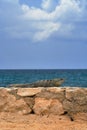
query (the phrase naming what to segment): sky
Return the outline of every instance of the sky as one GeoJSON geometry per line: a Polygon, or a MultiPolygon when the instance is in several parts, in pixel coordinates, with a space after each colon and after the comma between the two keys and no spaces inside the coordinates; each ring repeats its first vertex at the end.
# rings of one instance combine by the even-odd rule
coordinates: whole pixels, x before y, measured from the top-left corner
{"type": "Polygon", "coordinates": [[[0,69],[87,69],[87,0],[0,0],[0,69]]]}

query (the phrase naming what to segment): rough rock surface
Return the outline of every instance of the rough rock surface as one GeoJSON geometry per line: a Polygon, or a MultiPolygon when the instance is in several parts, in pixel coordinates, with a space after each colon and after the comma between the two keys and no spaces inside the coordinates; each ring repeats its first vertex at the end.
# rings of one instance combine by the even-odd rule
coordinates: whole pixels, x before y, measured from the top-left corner
{"type": "Polygon", "coordinates": [[[33,108],[35,113],[35,114],[42,115],[48,114],[49,116],[49,114],[60,115],[64,113],[64,110],[62,104],[59,100],[55,99],[51,99],[39,98],[35,98],[35,104],[33,108]]]}
{"type": "Polygon", "coordinates": [[[72,121],[75,120],[83,120],[87,121],[87,88],[71,87],[51,87],[47,87],[45,88],[1,88],[0,91],[0,113],[3,112],[7,112],[21,114],[30,114],[45,115],[49,115],[51,114],[61,116],[61,115],[69,117],[72,121]]]}
{"type": "Polygon", "coordinates": [[[9,112],[16,113],[27,114],[31,112],[31,109],[30,108],[26,103],[23,98],[22,98],[18,100],[17,100],[15,96],[11,94],[5,89],[0,89],[0,112],[9,112]]]}
{"type": "Polygon", "coordinates": [[[63,106],[66,111],[68,111],[68,113],[77,113],[82,112],[87,113],[87,89],[85,88],[66,88],[66,97],[65,95],[66,98],[63,102],[63,106]]]}
{"type": "Polygon", "coordinates": [[[30,88],[19,88],[17,94],[18,95],[24,97],[30,97],[36,95],[36,94],[41,92],[43,88],[32,88],[34,89],[30,88]]]}

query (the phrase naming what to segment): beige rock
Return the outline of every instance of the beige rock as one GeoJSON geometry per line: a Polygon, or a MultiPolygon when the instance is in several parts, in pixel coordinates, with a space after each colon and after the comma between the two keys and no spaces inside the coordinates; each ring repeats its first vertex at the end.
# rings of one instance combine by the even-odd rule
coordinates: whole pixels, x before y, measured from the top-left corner
{"type": "Polygon", "coordinates": [[[9,96],[8,92],[4,89],[0,89],[0,112],[4,110],[3,109],[5,106],[7,102],[7,97],[9,96]]]}
{"type": "Polygon", "coordinates": [[[35,98],[35,104],[33,108],[33,109],[35,113],[36,114],[40,115],[43,114],[41,115],[49,114],[49,109],[51,101],[52,100],[48,100],[43,98],[35,98]]]}
{"type": "Polygon", "coordinates": [[[64,111],[62,105],[59,101],[60,100],[54,99],[48,99],[50,100],[43,98],[35,98],[35,104],[33,108],[33,109],[36,115],[37,113],[39,115],[52,114],[50,113],[60,115],[64,113],[64,111]]]}
{"type": "Polygon", "coordinates": [[[82,88],[67,88],[66,91],[66,99],[71,100],[69,101],[73,101],[80,105],[84,105],[87,104],[87,93],[86,89],[82,88]]]}
{"type": "Polygon", "coordinates": [[[34,105],[35,101],[33,97],[23,97],[24,100],[28,106],[32,109],[34,105]]]}
{"type": "Polygon", "coordinates": [[[41,87],[42,88],[37,87],[39,88],[19,88],[17,93],[18,95],[23,97],[32,96],[36,95],[36,94],[41,92],[43,88],[41,87]]]}
{"type": "Polygon", "coordinates": [[[50,107],[50,113],[57,115],[60,115],[64,113],[64,110],[62,104],[59,100],[55,99],[54,98],[51,102],[50,107]]]}
{"type": "Polygon", "coordinates": [[[87,89],[83,88],[66,88],[66,98],[63,102],[63,107],[65,110],[66,111],[70,114],[72,115],[73,114],[79,113],[80,112],[85,113],[86,112],[87,114],[87,89]]]}
{"type": "Polygon", "coordinates": [[[31,109],[30,108],[23,99],[19,99],[21,100],[13,100],[12,102],[12,99],[9,103],[8,101],[8,104],[5,106],[4,111],[9,112],[17,113],[22,114],[27,114],[31,113],[31,109]]]}
{"type": "Polygon", "coordinates": [[[17,100],[15,96],[11,94],[9,94],[9,92],[5,89],[1,89],[0,92],[0,112],[12,112],[17,113],[21,112],[23,114],[27,114],[31,112],[31,109],[30,108],[23,99],[21,99],[17,100]]]}
{"type": "Polygon", "coordinates": [[[87,121],[87,113],[83,113],[79,112],[81,113],[77,113],[73,115],[73,119],[76,121],[87,121]]]}
{"type": "Polygon", "coordinates": [[[65,89],[66,88],[60,87],[49,87],[45,90],[55,93],[63,92],[65,89]]]}
{"type": "Polygon", "coordinates": [[[65,88],[58,87],[60,88],[54,87],[50,87],[52,88],[46,87],[48,88],[44,88],[40,87],[42,88],[8,88],[0,88],[0,112],[8,112],[12,113],[27,114],[32,113],[34,112],[35,114],[42,115],[49,114],[58,115],[67,114],[65,115],[64,115],[76,120],[79,119],[80,119],[80,115],[81,117],[81,119],[86,120],[87,114],[87,88],[83,88],[75,87],[71,88],[69,87],[65,88]]]}
{"type": "Polygon", "coordinates": [[[17,91],[18,89],[19,88],[15,88],[11,87],[13,88],[3,88],[9,92],[17,91]]]}
{"type": "Polygon", "coordinates": [[[61,102],[63,102],[63,101],[65,98],[65,90],[58,89],[57,91],[54,87],[53,89],[51,88],[52,89],[47,90],[49,89],[44,89],[46,90],[42,91],[36,95],[37,97],[49,99],[57,99],[61,102]]]}

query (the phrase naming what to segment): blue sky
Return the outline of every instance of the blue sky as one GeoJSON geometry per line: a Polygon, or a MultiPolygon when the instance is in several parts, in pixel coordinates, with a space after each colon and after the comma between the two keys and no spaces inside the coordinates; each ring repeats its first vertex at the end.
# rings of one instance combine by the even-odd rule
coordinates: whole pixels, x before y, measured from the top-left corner
{"type": "Polygon", "coordinates": [[[87,68],[87,1],[85,0],[0,0],[0,69],[79,69],[83,69],[87,68]]]}

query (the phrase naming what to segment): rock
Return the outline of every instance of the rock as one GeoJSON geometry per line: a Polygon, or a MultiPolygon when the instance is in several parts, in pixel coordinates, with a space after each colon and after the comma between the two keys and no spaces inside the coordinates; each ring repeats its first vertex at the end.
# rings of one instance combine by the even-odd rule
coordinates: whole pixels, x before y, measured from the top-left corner
{"type": "Polygon", "coordinates": [[[35,99],[32,97],[23,97],[24,100],[28,106],[29,106],[32,110],[35,103],[35,99]]]}
{"type": "Polygon", "coordinates": [[[4,89],[0,89],[0,112],[4,110],[3,109],[5,106],[7,102],[7,97],[9,96],[8,92],[4,89]]]}
{"type": "Polygon", "coordinates": [[[66,88],[66,99],[70,100],[68,101],[73,101],[78,104],[81,105],[86,105],[87,103],[87,93],[86,89],[80,88],[66,88]]]}
{"type": "Polygon", "coordinates": [[[18,88],[5,88],[9,93],[10,94],[15,96],[17,100],[21,98],[19,95],[17,95],[18,88]]]}
{"type": "Polygon", "coordinates": [[[79,112],[81,113],[77,113],[73,115],[73,119],[76,121],[86,121],[87,123],[87,113],[83,113],[79,112]]]}
{"type": "Polygon", "coordinates": [[[30,108],[23,99],[18,99],[20,100],[14,100],[10,102],[5,106],[4,111],[7,112],[17,113],[22,114],[27,114],[31,113],[32,110],[30,108]]]}
{"type": "Polygon", "coordinates": [[[18,113],[27,114],[31,112],[31,108],[27,105],[25,101],[22,99],[17,100],[15,96],[11,94],[9,94],[9,92],[5,89],[1,89],[0,92],[0,112],[9,112],[18,113]]]}
{"type": "Polygon", "coordinates": [[[83,88],[66,88],[66,98],[63,103],[63,105],[66,111],[67,110],[69,112],[75,113],[80,112],[87,112],[87,90],[83,88]]]}
{"type": "Polygon", "coordinates": [[[65,88],[61,87],[47,87],[47,89],[46,90],[50,92],[57,93],[64,92],[65,90],[65,88]]]}
{"type": "Polygon", "coordinates": [[[50,113],[57,115],[61,115],[64,114],[64,111],[62,103],[58,100],[57,99],[53,99],[51,102],[50,107],[50,111],[49,109],[50,113]]]}
{"type": "Polygon", "coordinates": [[[36,95],[36,97],[44,98],[49,99],[57,99],[61,102],[63,102],[63,101],[65,98],[65,90],[62,89],[56,90],[54,88],[50,89],[46,88],[48,89],[45,89],[36,95]]]}
{"type": "MultiPolygon", "coordinates": [[[[63,102],[63,106],[64,110],[68,113],[67,114],[71,119],[72,120],[78,119],[80,116],[77,118],[77,115],[82,115],[78,113],[87,113],[87,89],[85,88],[66,88],[66,96],[64,97],[66,97],[64,101],[63,102]]],[[[86,116],[84,117],[83,115],[84,119],[86,116]]]]}
{"type": "Polygon", "coordinates": [[[13,92],[18,90],[18,88],[15,87],[11,88],[3,88],[9,92],[12,92],[13,94],[13,92]]]}
{"type": "Polygon", "coordinates": [[[24,97],[28,97],[29,96],[30,97],[36,95],[36,94],[41,92],[43,88],[38,88],[40,87],[36,88],[19,88],[17,94],[18,95],[24,97]]]}
{"type": "Polygon", "coordinates": [[[31,114],[46,115],[44,114],[48,115],[51,114],[61,116],[65,116],[69,117],[72,121],[75,120],[82,120],[87,121],[87,88],[83,88],[75,87],[77,88],[67,87],[60,88],[54,87],[47,87],[45,88],[41,87],[39,88],[4,88],[0,88],[0,112],[7,112],[21,114],[28,114],[33,113],[31,114]]]}
{"type": "Polygon", "coordinates": [[[35,98],[35,104],[33,108],[35,114],[42,115],[49,114],[47,115],[51,114],[60,115],[64,113],[64,111],[62,105],[60,101],[56,99],[48,99],[50,100],[43,98],[35,98]]]}

